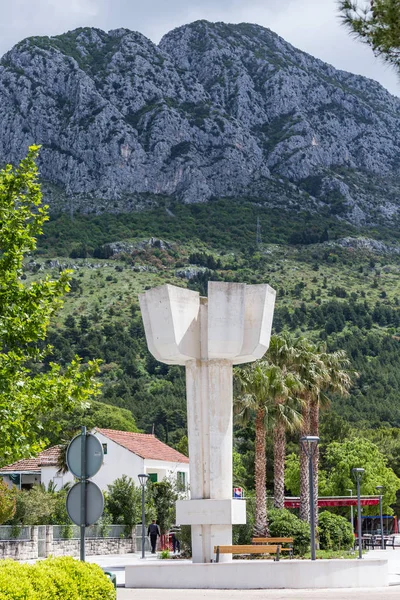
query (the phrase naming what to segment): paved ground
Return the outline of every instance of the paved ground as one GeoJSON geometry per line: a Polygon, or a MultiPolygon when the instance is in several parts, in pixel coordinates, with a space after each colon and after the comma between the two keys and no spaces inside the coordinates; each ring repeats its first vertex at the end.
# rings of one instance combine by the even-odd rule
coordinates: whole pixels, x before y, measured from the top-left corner
{"type": "Polygon", "coordinates": [[[297,600],[382,600],[400,598],[400,588],[396,586],[382,589],[362,589],[324,590],[247,590],[243,591],[237,590],[157,590],[151,589],[143,590],[122,588],[118,589],[117,600],[286,600],[288,599],[297,600]]]}

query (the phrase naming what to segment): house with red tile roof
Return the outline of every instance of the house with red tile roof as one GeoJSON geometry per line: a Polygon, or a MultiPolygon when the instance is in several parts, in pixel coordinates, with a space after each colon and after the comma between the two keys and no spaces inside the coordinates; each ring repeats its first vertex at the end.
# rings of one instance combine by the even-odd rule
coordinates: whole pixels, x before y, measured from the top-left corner
{"type": "Polygon", "coordinates": [[[181,489],[187,489],[189,482],[189,458],[157,439],[154,435],[97,428],[93,432],[103,445],[104,453],[104,462],[102,468],[92,479],[101,489],[105,489],[111,482],[125,474],[138,483],[138,475],[143,473],[148,474],[152,482],[157,482],[167,479],[178,484],[181,489]]]}
{"type": "Polygon", "coordinates": [[[58,462],[61,451],[61,446],[54,446],[43,451],[36,458],[23,459],[9,465],[0,468],[0,477],[10,486],[14,484],[20,489],[30,489],[33,485],[43,483],[47,488],[51,480],[57,489],[61,489],[66,484],[73,481],[73,477],[71,473],[63,474],[59,472],[58,462]]]}
{"type": "MultiPolygon", "coordinates": [[[[187,489],[189,484],[189,459],[184,455],[159,440],[153,435],[98,428],[92,432],[102,442],[104,453],[104,460],[101,469],[92,479],[103,491],[110,484],[123,475],[129,476],[138,484],[138,474],[147,473],[153,482],[159,482],[166,478],[173,482],[177,482],[182,491],[187,489]]],[[[58,461],[61,450],[61,446],[54,446],[40,453],[37,457],[18,461],[10,465],[0,468],[0,477],[10,485],[14,484],[23,489],[28,489],[36,484],[43,483],[47,488],[51,480],[58,490],[68,482],[72,482],[74,478],[70,472],[63,474],[59,473],[58,461]]]]}

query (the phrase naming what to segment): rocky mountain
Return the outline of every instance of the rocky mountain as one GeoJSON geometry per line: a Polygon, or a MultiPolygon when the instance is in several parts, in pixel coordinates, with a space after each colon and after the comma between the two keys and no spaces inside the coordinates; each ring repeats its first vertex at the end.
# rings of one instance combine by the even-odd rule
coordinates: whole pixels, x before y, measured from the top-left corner
{"type": "Polygon", "coordinates": [[[40,166],[48,200],[53,208],[70,207],[86,212],[133,210],[163,198],[191,203],[222,197],[251,198],[258,202],[286,208],[319,210],[323,214],[334,214],[356,224],[398,224],[400,213],[400,101],[376,82],[338,70],[298,50],[267,29],[251,24],[232,25],[200,21],[169,32],[157,46],[139,33],[121,29],[107,32],[86,27],[55,37],[33,37],[20,42],[0,60],[0,163],[20,160],[30,143],[42,144],[40,166]]]}

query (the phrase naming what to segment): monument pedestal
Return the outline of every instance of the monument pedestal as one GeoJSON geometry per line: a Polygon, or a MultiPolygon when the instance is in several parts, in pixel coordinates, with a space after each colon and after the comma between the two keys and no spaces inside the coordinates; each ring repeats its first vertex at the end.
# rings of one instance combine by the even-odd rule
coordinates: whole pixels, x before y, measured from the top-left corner
{"type": "Polygon", "coordinates": [[[185,589],[306,589],[347,588],[380,588],[389,586],[388,560],[365,558],[361,560],[336,559],[330,560],[281,560],[277,562],[270,560],[236,560],[226,563],[195,564],[182,561],[162,561],[125,567],[125,587],[140,588],[185,589]]]}

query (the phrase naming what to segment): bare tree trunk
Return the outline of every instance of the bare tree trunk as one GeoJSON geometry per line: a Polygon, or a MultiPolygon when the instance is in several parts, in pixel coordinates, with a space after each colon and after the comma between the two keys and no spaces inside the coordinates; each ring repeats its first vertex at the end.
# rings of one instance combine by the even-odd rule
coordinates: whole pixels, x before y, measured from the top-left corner
{"type": "MultiPolygon", "coordinates": [[[[317,444],[314,452],[313,459],[314,481],[314,495],[315,503],[314,507],[315,513],[315,521],[316,527],[318,524],[318,482],[319,460],[319,445],[317,444]]],[[[310,431],[311,435],[319,436],[319,402],[317,401],[315,402],[311,402],[310,407],[310,431]]]]}
{"type": "MultiPolygon", "coordinates": [[[[309,522],[310,518],[309,505],[309,465],[308,458],[300,442],[300,518],[305,521],[309,522]]],[[[300,433],[300,437],[310,434],[310,404],[308,398],[302,410],[303,421],[300,433]]]]}
{"type": "Polygon", "coordinates": [[[259,409],[256,414],[255,429],[255,481],[256,503],[254,534],[257,537],[264,537],[269,535],[269,529],[267,516],[266,499],[266,440],[265,417],[265,409],[259,409]]]}
{"type": "Polygon", "coordinates": [[[285,465],[286,443],[286,435],[284,423],[278,421],[275,425],[274,432],[274,507],[280,509],[284,509],[284,487],[285,465]]]}

